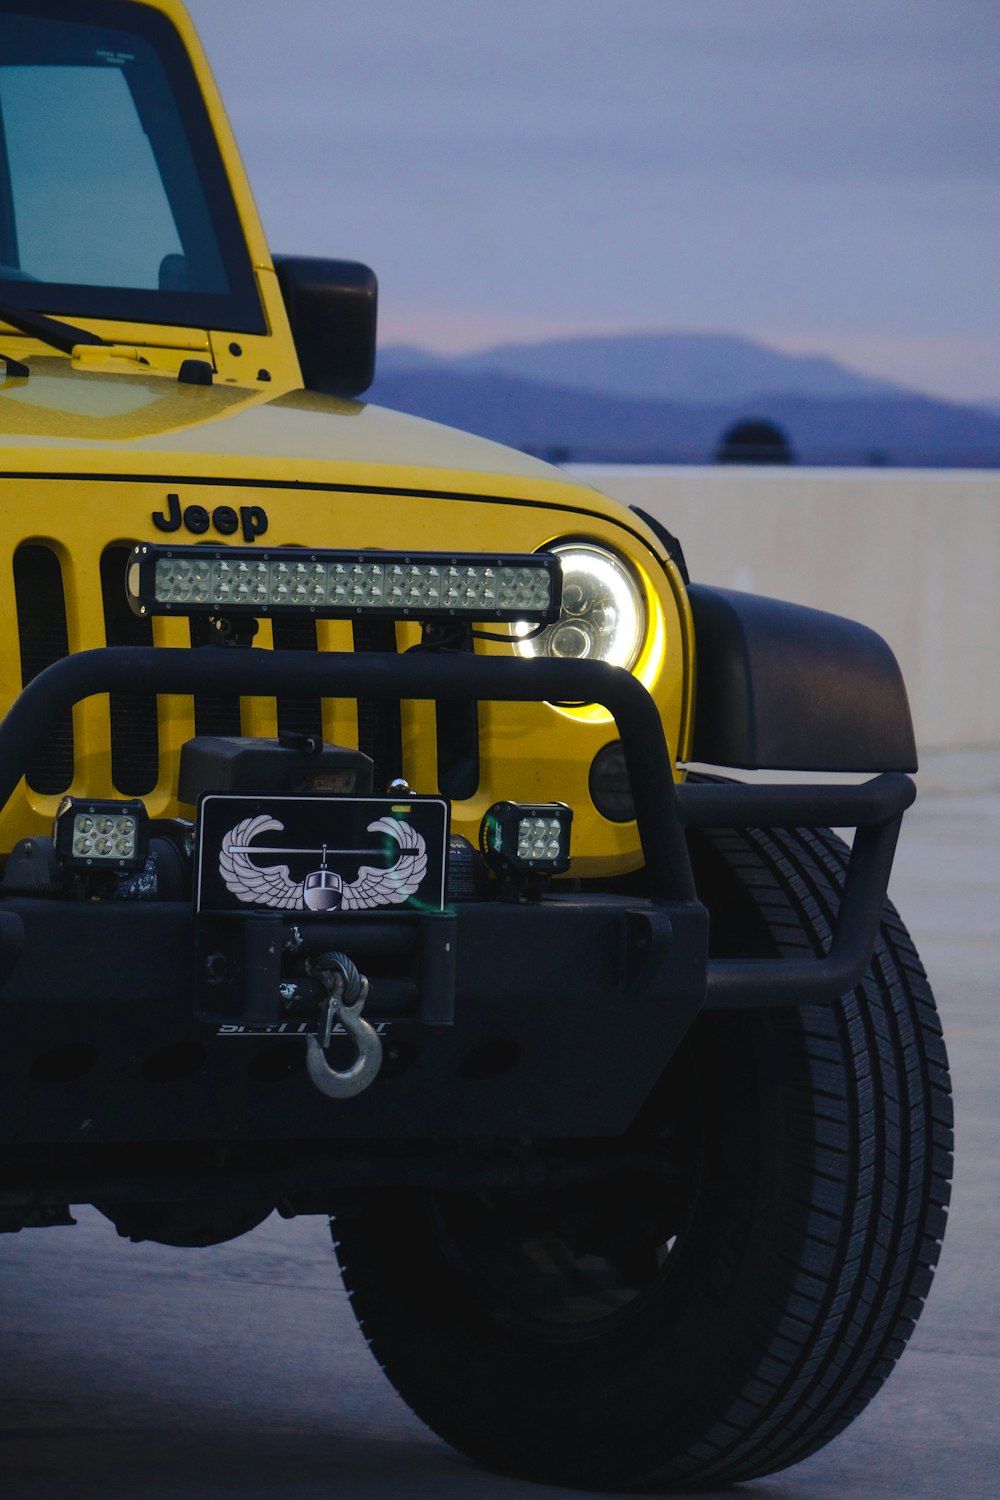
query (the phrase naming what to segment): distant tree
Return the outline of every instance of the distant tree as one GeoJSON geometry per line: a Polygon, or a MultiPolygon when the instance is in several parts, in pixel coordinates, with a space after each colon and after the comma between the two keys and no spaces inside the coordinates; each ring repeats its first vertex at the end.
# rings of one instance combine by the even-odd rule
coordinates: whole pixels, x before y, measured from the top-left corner
{"type": "Polygon", "coordinates": [[[572,447],[560,444],[539,446],[535,443],[518,443],[519,450],[528,455],[554,465],[563,465],[573,461],[575,455],[572,447]]]}
{"type": "Polygon", "coordinates": [[[789,464],[795,461],[792,447],[788,437],[778,425],[768,420],[750,419],[739,421],[730,426],[721,437],[715,453],[715,461],[719,463],[750,464],[789,464]]]}

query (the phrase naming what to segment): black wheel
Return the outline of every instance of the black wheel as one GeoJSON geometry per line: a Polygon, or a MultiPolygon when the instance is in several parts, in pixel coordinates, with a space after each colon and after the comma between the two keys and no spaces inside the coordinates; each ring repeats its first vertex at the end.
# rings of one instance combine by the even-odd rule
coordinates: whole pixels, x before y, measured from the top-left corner
{"type": "MultiPolygon", "coordinates": [[[[525,1478],[586,1487],[722,1485],[784,1469],[828,1442],[862,1410],[897,1360],[921,1308],[943,1234],[950,1168],[951,1116],[946,1057],[930,991],[916,953],[893,908],[886,906],[877,949],[865,983],[835,1006],[703,1015],[627,1136],[618,1141],[553,1145],[549,1154],[567,1170],[565,1186],[515,1194],[378,1192],[334,1223],[335,1242],[355,1310],[378,1361],[411,1407],[448,1442],[482,1463],[525,1478]],[[617,1169],[604,1173],[609,1151],[617,1153],[617,1169]]],[[[823,948],[842,878],[847,850],[831,833],[750,831],[699,834],[693,850],[701,890],[710,894],[716,950],[787,954],[823,948]]]]}

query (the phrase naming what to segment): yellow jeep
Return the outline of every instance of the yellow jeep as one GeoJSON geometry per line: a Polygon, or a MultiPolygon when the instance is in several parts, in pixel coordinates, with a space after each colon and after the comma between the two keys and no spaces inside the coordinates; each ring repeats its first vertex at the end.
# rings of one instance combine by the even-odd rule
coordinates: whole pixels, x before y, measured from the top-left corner
{"type": "Polygon", "coordinates": [[[196,1247],[239,1235],[271,1214],[327,1213],[354,1309],[391,1380],[429,1425],[473,1457],[517,1475],[569,1485],[719,1485],[781,1469],[829,1441],[870,1399],[911,1331],[938,1252],[950,1165],[947,1063],[923,970],[884,892],[916,757],[905,695],[891,651],[860,624],[688,580],[680,545],[660,524],[517,452],[362,403],[374,369],[376,285],[370,270],[350,262],[271,257],[197,37],[177,0],[0,0],[0,557],[8,581],[0,733],[0,1005],[0,1229],[71,1223],[70,1205],[93,1203],[128,1237],[196,1247]],[[871,773],[865,781],[732,781],[731,769],[871,773]],[[829,829],[856,828],[850,851],[829,829]]]}

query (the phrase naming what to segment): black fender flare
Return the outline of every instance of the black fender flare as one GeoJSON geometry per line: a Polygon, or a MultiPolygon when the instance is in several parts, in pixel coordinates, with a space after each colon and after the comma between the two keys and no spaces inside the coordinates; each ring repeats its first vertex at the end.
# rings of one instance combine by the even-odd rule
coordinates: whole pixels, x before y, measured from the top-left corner
{"type": "Polygon", "coordinates": [[[760,596],[697,584],[688,587],[696,640],[696,695],[692,761],[745,769],[800,770],[839,772],[916,771],[917,759],[909,706],[898,662],[886,642],[869,627],[829,613],[760,596]]]}

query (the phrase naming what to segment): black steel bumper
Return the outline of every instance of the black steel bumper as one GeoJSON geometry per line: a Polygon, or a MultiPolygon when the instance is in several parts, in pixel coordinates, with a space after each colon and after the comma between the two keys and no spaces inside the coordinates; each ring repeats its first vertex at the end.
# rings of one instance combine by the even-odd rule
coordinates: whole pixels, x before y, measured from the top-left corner
{"type": "Polygon", "coordinates": [[[371,1089],[337,1104],[315,1092],[302,1070],[304,1041],[238,1030],[274,1023],[273,1000],[291,919],[269,914],[197,919],[183,903],[72,903],[11,894],[0,900],[0,1010],[6,1038],[0,1062],[0,1142],[245,1141],[612,1134],[625,1129],[700,1008],[830,1002],[859,981],[870,959],[902,814],[914,797],[912,782],[893,772],[852,788],[688,784],[677,789],[658,711],[641,685],[625,672],[597,663],[520,661],[462,655],[348,656],[208,648],[196,651],[111,648],[72,656],[43,672],[24,690],[0,726],[0,804],[15,790],[32,749],[66,708],[93,693],[135,691],[182,694],[216,690],[262,697],[292,691],[330,697],[598,701],[614,715],[624,748],[646,870],[646,895],[553,895],[538,903],[470,902],[439,915],[386,914],[302,924],[308,944],[345,949],[375,981],[370,1015],[385,1024],[386,1064],[371,1089]],[[684,829],[693,827],[831,825],[858,827],[834,939],[827,954],[814,960],[708,961],[708,916],[694,888],[684,829]],[[206,999],[206,959],[222,950],[227,980],[206,999]]]}

